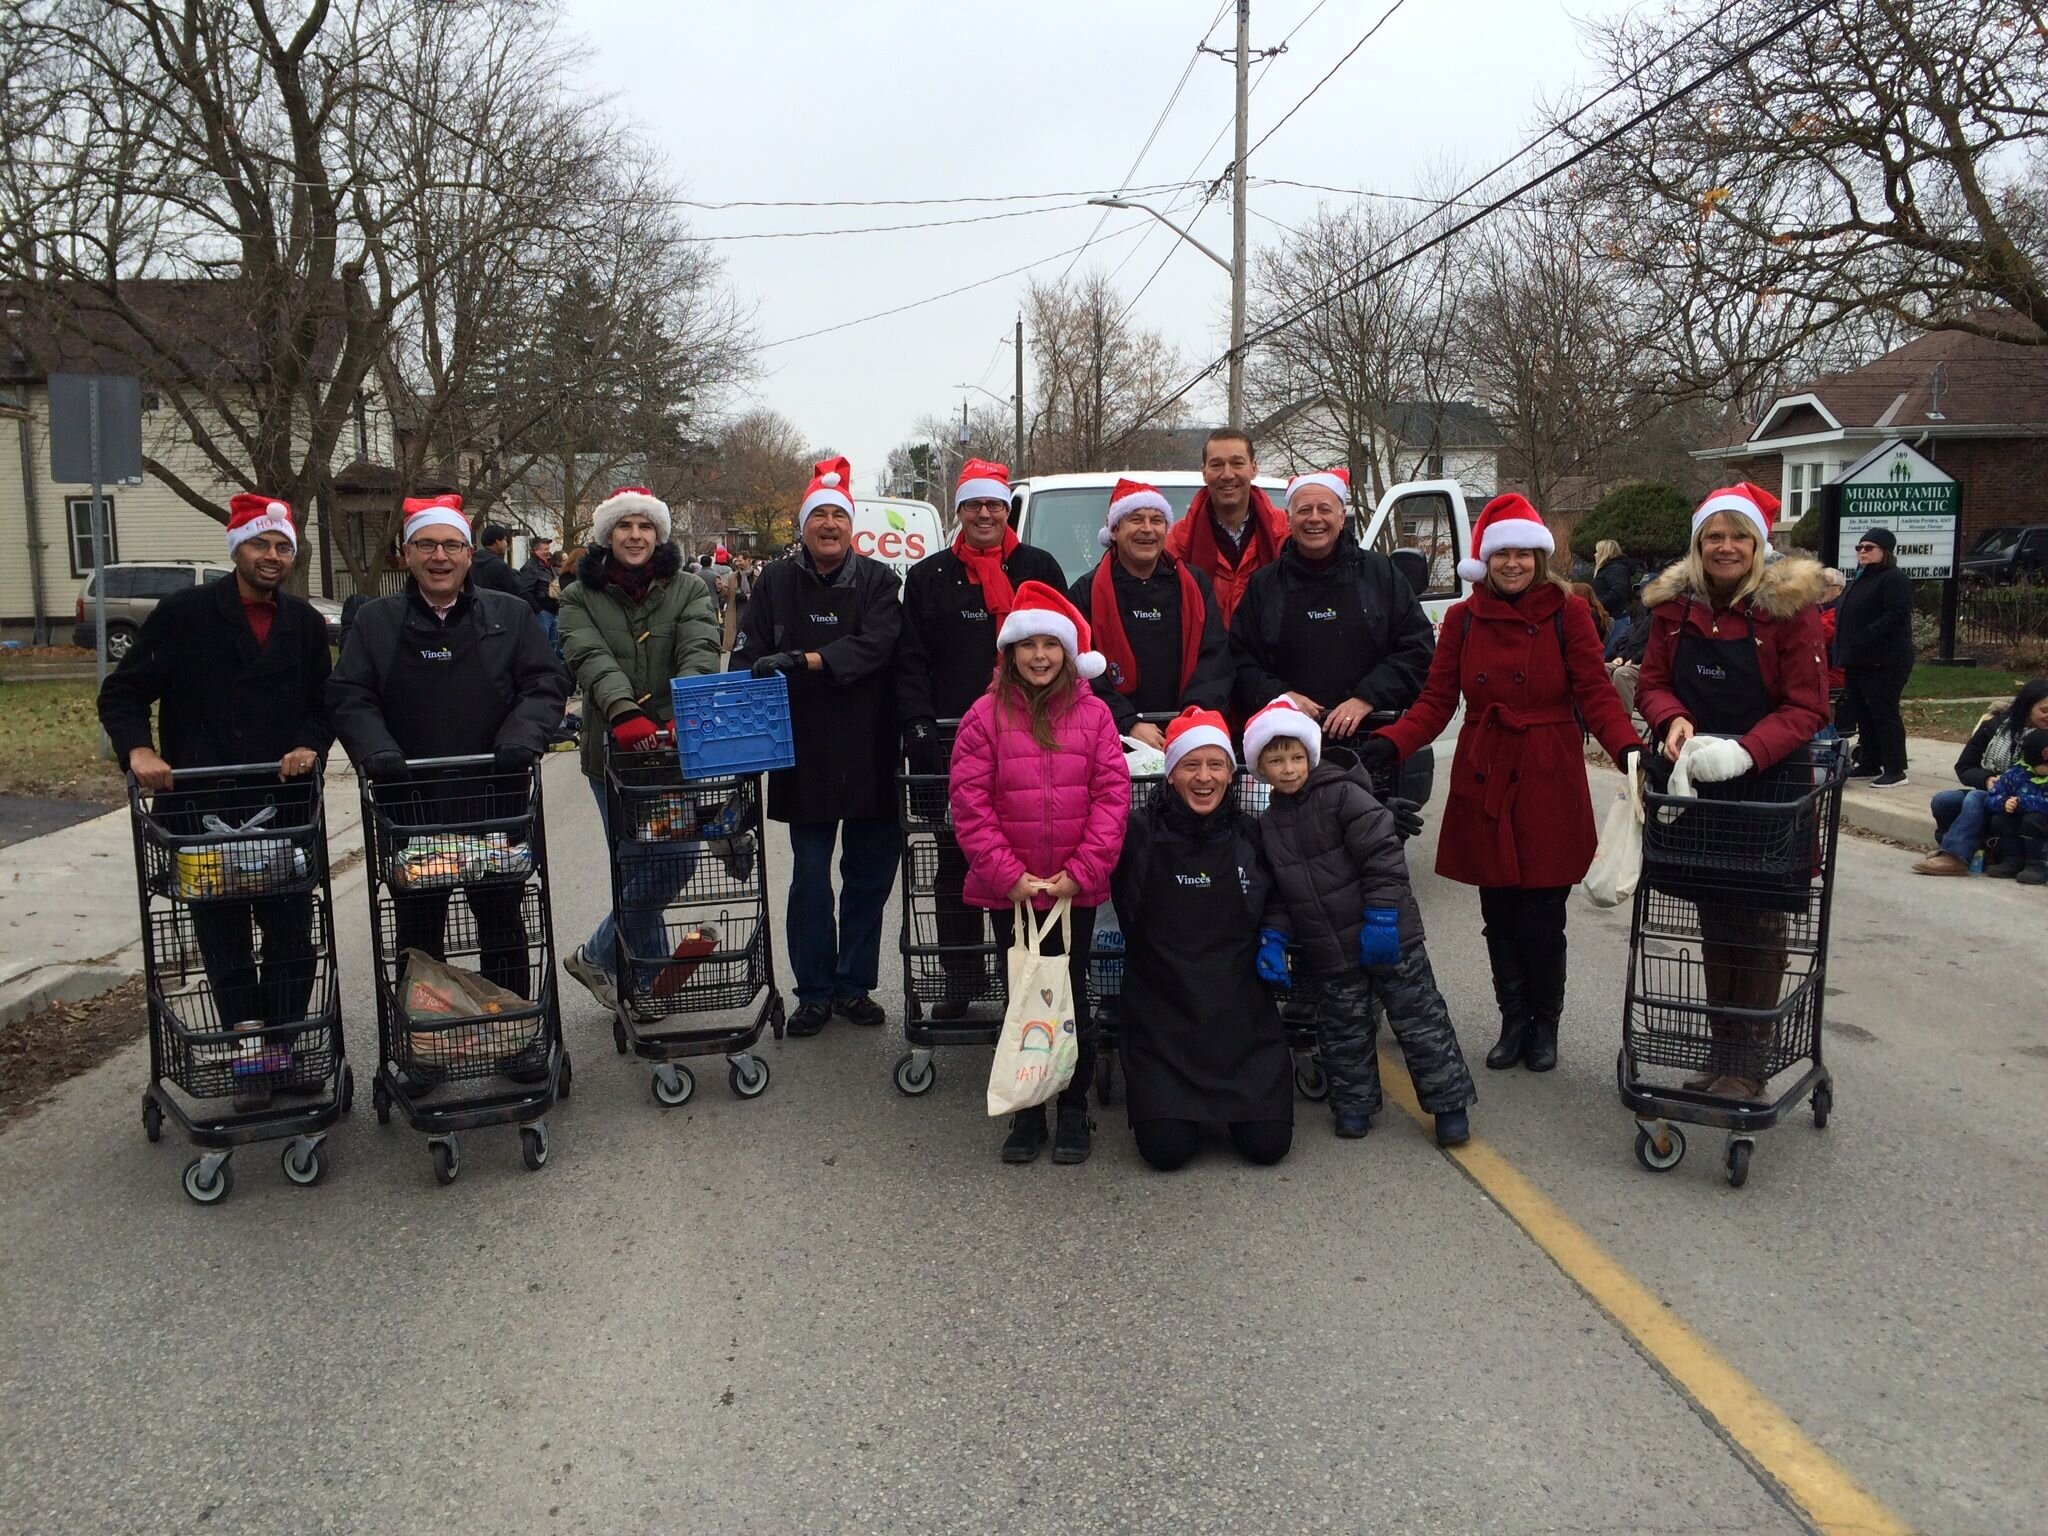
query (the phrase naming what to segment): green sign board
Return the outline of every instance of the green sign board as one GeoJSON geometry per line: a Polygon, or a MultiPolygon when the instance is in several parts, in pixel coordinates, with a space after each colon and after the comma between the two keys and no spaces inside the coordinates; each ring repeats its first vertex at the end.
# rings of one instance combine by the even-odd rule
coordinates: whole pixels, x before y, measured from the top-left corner
{"type": "Polygon", "coordinates": [[[1900,568],[1915,580],[1947,579],[1954,575],[1960,506],[1959,487],[1955,480],[1902,440],[1895,439],[1879,446],[1845,471],[1839,480],[1840,504],[1837,562],[1846,571],[1856,566],[1855,546],[1871,528],[1890,528],[1897,540],[1894,554],[1900,568]]]}

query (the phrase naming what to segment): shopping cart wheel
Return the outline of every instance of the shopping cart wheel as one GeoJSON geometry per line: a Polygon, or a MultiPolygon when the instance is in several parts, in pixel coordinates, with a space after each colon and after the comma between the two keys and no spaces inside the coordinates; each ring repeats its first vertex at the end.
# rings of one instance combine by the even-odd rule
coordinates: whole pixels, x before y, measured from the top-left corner
{"type": "Polygon", "coordinates": [[[616,1054],[625,1055],[629,1048],[629,1040],[625,1025],[615,1012],[612,1021],[612,1036],[616,1054]]]}
{"type": "Polygon", "coordinates": [[[1729,1142],[1726,1154],[1727,1174],[1730,1185],[1735,1188],[1741,1188],[1746,1184],[1754,1143],[1752,1139],[1745,1137],[1732,1137],[1729,1142]]]}
{"type": "Polygon", "coordinates": [[[928,1055],[921,1065],[918,1060],[919,1053],[911,1050],[899,1058],[894,1067],[893,1078],[897,1090],[906,1096],[917,1097],[929,1092],[936,1082],[935,1064],[928,1055]]]}
{"type": "Polygon", "coordinates": [[[319,1184],[328,1172],[328,1161],[323,1141],[319,1139],[293,1138],[283,1149],[281,1161],[285,1175],[292,1184],[309,1187],[319,1184]]]}
{"type": "Polygon", "coordinates": [[[338,1098],[340,1112],[347,1115],[352,1109],[354,1090],[354,1075],[351,1066],[344,1062],[341,1070],[340,1087],[338,1098]]]}
{"type": "Polygon", "coordinates": [[[546,1165],[549,1153],[549,1144],[545,1124],[537,1123],[521,1127],[520,1134],[522,1156],[526,1167],[531,1171],[538,1171],[546,1165]]]}
{"type": "Polygon", "coordinates": [[[742,1099],[753,1099],[765,1092],[769,1081],[769,1064],[764,1060],[748,1055],[730,1062],[727,1082],[734,1095],[742,1099]]]}
{"type": "Polygon", "coordinates": [[[1102,1051],[1097,1054],[1095,1077],[1095,1087],[1098,1103],[1106,1108],[1115,1102],[1116,1089],[1114,1056],[1108,1052],[1102,1051]]]}
{"type": "Polygon", "coordinates": [[[141,1116],[146,1139],[153,1144],[161,1141],[163,1114],[153,1097],[146,1095],[143,1101],[141,1116]]]}
{"type": "Polygon", "coordinates": [[[453,1137],[442,1138],[429,1138],[428,1145],[435,1179],[438,1185],[446,1186],[454,1182],[459,1172],[459,1157],[453,1137]]]}
{"type": "Polygon", "coordinates": [[[1320,1063],[1312,1058],[1304,1062],[1297,1060],[1294,1076],[1295,1087],[1303,1098],[1318,1102],[1327,1099],[1330,1085],[1326,1074],[1320,1063]]]}
{"type": "Polygon", "coordinates": [[[1815,1089],[1811,1097],[1811,1106],[1814,1126],[1818,1129],[1825,1129],[1831,1112],[1833,1099],[1831,1085],[1824,1083],[1815,1089]]]}
{"type": "Polygon", "coordinates": [[[769,1000],[767,1017],[773,1038],[778,1041],[784,1040],[786,1020],[785,1005],[779,993],[773,993],[769,1000]]]}
{"type": "Polygon", "coordinates": [[[1677,1166],[1684,1156],[1686,1148],[1685,1137],[1677,1125],[1666,1123],[1662,1127],[1664,1135],[1664,1147],[1660,1152],[1658,1139],[1647,1126],[1639,1124],[1635,1145],[1635,1154],[1640,1165],[1647,1171],[1658,1172],[1667,1171],[1677,1166]]]}
{"type": "Polygon", "coordinates": [[[692,1096],[695,1084],[693,1075],[687,1068],[665,1063],[655,1069],[650,1080],[651,1091],[656,1102],[664,1107],[673,1108],[685,1104],[692,1096]]]}
{"type": "Polygon", "coordinates": [[[388,1125],[391,1119],[392,1103],[391,1096],[380,1076],[373,1084],[373,1107],[378,1125],[388,1125]]]}
{"type": "Polygon", "coordinates": [[[225,1200],[233,1189],[233,1169],[227,1153],[208,1153],[189,1162],[183,1172],[183,1188],[188,1197],[198,1204],[211,1205],[225,1200]]]}
{"type": "Polygon", "coordinates": [[[561,1057],[557,1086],[557,1097],[565,1101],[570,1098],[573,1079],[572,1063],[568,1052],[564,1051],[561,1057]]]}

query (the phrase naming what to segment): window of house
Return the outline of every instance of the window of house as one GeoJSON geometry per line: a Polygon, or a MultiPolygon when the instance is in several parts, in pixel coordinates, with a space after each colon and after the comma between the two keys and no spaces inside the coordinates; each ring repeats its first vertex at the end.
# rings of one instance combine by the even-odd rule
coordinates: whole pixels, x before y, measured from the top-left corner
{"type": "MultiPolygon", "coordinates": [[[[66,498],[72,576],[82,577],[90,573],[94,567],[90,497],[66,498]]],[[[103,495],[102,502],[106,523],[108,557],[110,561],[118,561],[117,524],[115,514],[115,498],[103,495]]]]}

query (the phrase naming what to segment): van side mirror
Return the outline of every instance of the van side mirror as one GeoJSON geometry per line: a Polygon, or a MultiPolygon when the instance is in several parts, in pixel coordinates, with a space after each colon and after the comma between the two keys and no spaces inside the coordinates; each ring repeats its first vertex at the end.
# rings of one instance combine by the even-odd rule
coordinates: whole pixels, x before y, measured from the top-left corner
{"type": "Polygon", "coordinates": [[[1427,592],[1430,578],[1430,566],[1428,557],[1420,550],[1404,547],[1392,551],[1389,558],[1408,582],[1413,593],[1419,598],[1427,592]]]}

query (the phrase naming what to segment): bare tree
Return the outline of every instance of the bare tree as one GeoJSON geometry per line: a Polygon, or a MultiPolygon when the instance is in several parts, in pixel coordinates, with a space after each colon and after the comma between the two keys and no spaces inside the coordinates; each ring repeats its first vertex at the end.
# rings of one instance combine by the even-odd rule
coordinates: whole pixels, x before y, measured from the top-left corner
{"type": "Polygon", "coordinates": [[[1033,472],[1051,473],[1110,468],[1121,440],[1139,427],[1177,426],[1186,413],[1178,402],[1166,403],[1183,368],[1175,351],[1157,334],[1131,324],[1127,307],[1104,275],[1095,272],[1075,284],[1032,282],[1025,303],[1026,346],[1033,370],[1033,392],[1027,402],[1027,443],[1033,472]]]}
{"type": "Polygon", "coordinates": [[[774,550],[794,536],[794,520],[814,463],[826,451],[808,449],[800,431],[779,413],[764,408],[751,410],[726,423],[717,433],[715,460],[704,476],[707,491],[724,505],[728,527],[751,534],[763,550],[774,550]]]}

